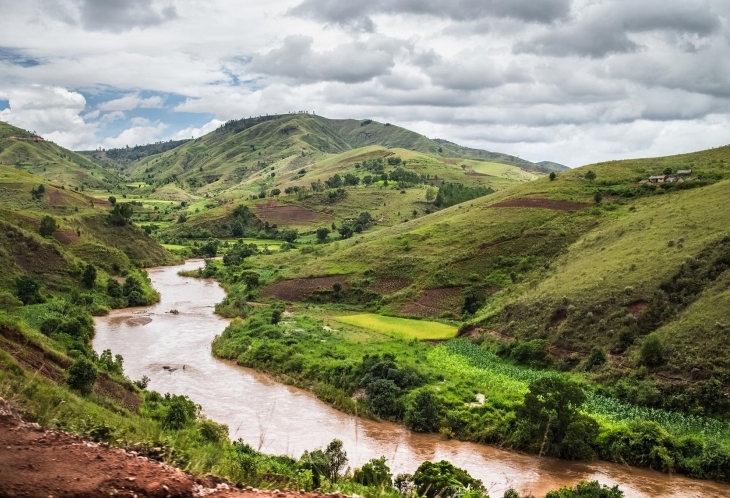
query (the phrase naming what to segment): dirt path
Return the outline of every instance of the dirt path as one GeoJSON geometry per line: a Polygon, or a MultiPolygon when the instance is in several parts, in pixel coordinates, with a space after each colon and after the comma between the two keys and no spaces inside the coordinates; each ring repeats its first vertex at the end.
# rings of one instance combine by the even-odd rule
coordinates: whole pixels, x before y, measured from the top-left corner
{"type": "Polygon", "coordinates": [[[86,498],[115,496],[120,497],[205,497],[312,498],[325,496],[319,493],[301,493],[297,491],[261,491],[250,488],[239,490],[222,479],[213,478],[199,479],[167,465],[139,456],[134,452],[112,447],[102,443],[95,443],[61,431],[44,428],[37,424],[23,422],[12,408],[0,397],[0,498],[31,497],[47,498],[74,497],[86,498]]]}

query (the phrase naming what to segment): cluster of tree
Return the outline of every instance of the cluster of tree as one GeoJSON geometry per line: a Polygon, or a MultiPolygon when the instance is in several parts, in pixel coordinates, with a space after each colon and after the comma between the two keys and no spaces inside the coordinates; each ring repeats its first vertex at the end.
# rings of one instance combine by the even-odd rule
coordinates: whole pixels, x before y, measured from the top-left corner
{"type": "Polygon", "coordinates": [[[119,226],[123,226],[129,223],[134,211],[130,203],[122,203],[120,204],[114,204],[113,208],[109,215],[109,219],[112,224],[119,226]]]}
{"type": "Polygon", "coordinates": [[[439,207],[447,207],[481,197],[490,194],[495,191],[488,187],[478,186],[471,187],[458,183],[445,182],[440,185],[433,204],[439,207]]]}
{"type": "Polygon", "coordinates": [[[153,294],[150,290],[146,290],[145,287],[149,287],[149,278],[144,274],[131,273],[127,276],[123,285],[113,278],[108,278],[107,283],[106,292],[108,296],[112,298],[114,307],[119,308],[129,306],[146,306],[154,303],[157,296],[153,294]]]}
{"type": "Polygon", "coordinates": [[[54,217],[48,216],[44,216],[41,220],[39,230],[39,234],[44,237],[51,236],[59,227],[57,222],[54,217]]]}
{"type": "Polygon", "coordinates": [[[31,194],[34,199],[38,200],[42,198],[45,192],[45,185],[41,184],[36,187],[35,187],[31,190],[31,194]]]}

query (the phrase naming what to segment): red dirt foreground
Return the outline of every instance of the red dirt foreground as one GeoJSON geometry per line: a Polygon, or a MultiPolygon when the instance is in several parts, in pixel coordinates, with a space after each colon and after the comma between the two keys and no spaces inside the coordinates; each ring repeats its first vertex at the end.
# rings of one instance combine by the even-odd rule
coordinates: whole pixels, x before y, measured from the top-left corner
{"type": "MultiPolygon", "coordinates": [[[[262,491],[251,488],[239,489],[226,480],[212,476],[197,478],[172,467],[140,456],[135,452],[111,447],[103,443],[96,443],[61,431],[43,428],[37,424],[23,422],[13,408],[0,397],[0,497],[7,498],[23,497],[54,498],[76,497],[85,498],[108,497],[202,497],[221,498],[225,497],[262,498],[322,498],[324,494],[293,491],[262,491]]],[[[342,496],[334,493],[328,496],[337,498],[342,496]]]]}
{"type": "Polygon", "coordinates": [[[564,211],[576,211],[584,209],[590,206],[589,204],[571,201],[555,200],[544,198],[520,198],[518,199],[510,199],[496,203],[490,206],[492,208],[506,208],[510,207],[533,208],[537,208],[564,211]]]}

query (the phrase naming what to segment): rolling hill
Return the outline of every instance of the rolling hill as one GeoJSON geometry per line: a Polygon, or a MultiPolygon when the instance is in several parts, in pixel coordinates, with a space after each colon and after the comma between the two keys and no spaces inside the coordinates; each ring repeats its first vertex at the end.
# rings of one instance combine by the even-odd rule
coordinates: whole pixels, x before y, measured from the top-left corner
{"type": "Polygon", "coordinates": [[[122,181],[115,172],[96,164],[84,156],[65,149],[19,128],[0,122],[0,164],[14,167],[19,170],[34,174],[45,179],[70,188],[109,189],[122,181]]]}
{"type": "MultiPolygon", "coordinates": [[[[700,152],[669,157],[601,163],[559,173],[553,182],[547,177],[521,184],[434,213],[314,249],[313,253],[293,252],[271,256],[261,263],[281,280],[339,275],[343,281],[380,296],[377,307],[382,312],[408,316],[445,317],[461,316],[467,322],[462,332],[506,345],[542,340],[555,363],[565,369],[584,368],[594,348],[606,352],[610,359],[595,377],[611,386],[622,376],[641,370],[664,395],[644,402],[675,407],[683,399],[677,392],[701,388],[712,380],[730,389],[730,342],[726,338],[730,277],[730,222],[718,212],[730,190],[730,146],[700,152]],[[659,337],[663,356],[647,370],[642,347],[649,337],[659,337]],[[648,176],[666,174],[677,181],[647,183],[648,176]],[[677,170],[692,170],[681,178],[677,170]]],[[[633,387],[624,396],[643,397],[639,388],[633,387]]]]}

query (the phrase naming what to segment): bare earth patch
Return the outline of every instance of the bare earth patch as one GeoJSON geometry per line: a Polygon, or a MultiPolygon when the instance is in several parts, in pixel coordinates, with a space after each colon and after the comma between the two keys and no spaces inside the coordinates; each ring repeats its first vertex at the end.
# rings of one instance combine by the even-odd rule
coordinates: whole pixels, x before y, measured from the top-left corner
{"type": "Polygon", "coordinates": [[[414,302],[405,304],[401,309],[402,313],[419,316],[432,317],[437,317],[445,313],[450,312],[457,315],[463,303],[462,292],[462,287],[451,287],[447,288],[441,288],[427,289],[421,292],[418,300],[414,302]]]}
{"type": "Polygon", "coordinates": [[[522,198],[518,199],[511,199],[499,202],[490,206],[493,208],[507,208],[511,207],[524,208],[533,208],[548,209],[562,211],[576,211],[584,209],[590,206],[589,204],[571,201],[555,200],[543,198],[522,198]]]}
{"type": "Polygon", "coordinates": [[[393,277],[379,278],[369,289],[375,292],[386,295],[397,292],[411,285],[412,281],[406,278],[393,277]]]}
{"type": "Polygon", "coordinates": [[[78,235],[75,230],[69,229],[57,231],[53,233],[53,237],[61,243],[61,244],[68,245],[79,241],[81,239],[78,235]]]}
{"type": "Polygon", "coordinates": [[[285,280],[273,283],[265,288],[262,293],[262,297],[269,298],[273,298],[285,301],[303,301],[314,292],[318,290],[331,290],[334,283],[339,283],[343,289],[348,289],[350,286],[346,283],[347,275],[334,275],[336,276],[321,277],[301,279],[285,280]]]}
{"type": "Polygon", "coordinates": [[[636,300],[638,301],[631,302],[628,307],[630,314],[637,317],[644,313],[648,306],[648,302],[644,300],[636,300]]]}
{"type": "Polygon", "coordinates": [[[309,225],[318,223],[329,218],[317,212],[296,206],[284,205],[278,205],[277,201],[272,199],[264,203],[260,203],[256,204],[256,215],[262,220],[279,225],[309,225]]]}

